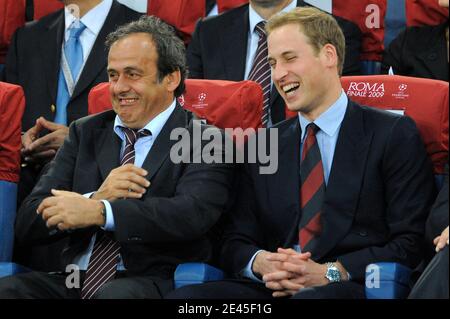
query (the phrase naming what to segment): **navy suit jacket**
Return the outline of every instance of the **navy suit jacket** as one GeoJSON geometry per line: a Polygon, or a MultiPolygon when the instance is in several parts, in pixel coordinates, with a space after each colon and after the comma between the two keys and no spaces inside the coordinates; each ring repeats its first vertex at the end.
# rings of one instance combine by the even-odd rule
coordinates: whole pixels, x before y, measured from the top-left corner
{"type": "MultiPolygon", "coordinates": [[[[132,274],[145,274],[171,278],[177,265],[183,262],[211,262],[214,251],[212,241],[217,223],[230,201],[233,188],[234,171],[230,164],[174,163],[169,156],[171,148],[177,141],[170,139],[172,131],[179,128],[184,128],[189,131],[192,138],[192,115],[177,105],[155,141],[142,166],[149,173],[146,177],[152,184],[141,199],[118,199],[111,202],[115,225],[114,238],[120,243],[122,256],[125,267],[132,274]]],[[[96,115],[83,118],[74,122],[70,127],[70,133],[46,172],[40,179],[30,196],[25,200],[17,214],[15,230],[17,243],[21,245],[51,243],[62,237],[69,237],[68,244],[62,255],[62,262],[64,266],[72,262],[73,258],[87,248],[93,234],[98,228],[92,227],[66,232],[48,229],[40,215],[36,215],[36,209],[42,200],[51,195],[51,188],[73,191],[82,194],[98,190],[113,168],[119,167],[119,159],[121,140],[113,131],[115,113],[111,110],[96,115]]],[[[191,140],[191,153],[194,145],[191,140]]]]}
{"type": "MultiPolygon", "coordinates": [[[[426,218],[435,193],[432,168],[415,124],[411,119],[375,109],[358,105],[350,101],[340,129],[322,211],[323,231],[317,249],[313,253],[313,261],[322,262],[339,260],[355,280],[363,280],[366,266],[371,263],[385,261],[398,262],[410,267],[416,266],[421,259],[426,218]]],[[[231,215],[231,220],[227,229],[222,254],[222,267],[237,275],[259,249],[274,251],[279,247],[291,247],[299,242],[297,226],[301,216],[300,205],[300,182],[299,163],[300,127],[298,117],[280,123],[266,132],[278,128],[278,171],[271,175],[259,175],[260,164],[247,164],[243,170],[238,202],[231,215]]]]}

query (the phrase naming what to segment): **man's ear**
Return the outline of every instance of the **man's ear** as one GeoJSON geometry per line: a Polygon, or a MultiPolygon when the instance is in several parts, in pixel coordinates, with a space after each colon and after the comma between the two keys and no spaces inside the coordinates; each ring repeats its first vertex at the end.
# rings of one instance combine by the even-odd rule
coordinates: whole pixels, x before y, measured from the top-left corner
{"type": "Polygon", "coordinates": [[[336,66],[337,68],[338,61],[338,57],[336,49],[332,44],[326,44],[322,47],[321,51],[321,55],[322,55],[325,66],[330,67],[336,66]]]}
{"type": "Polygon", "coordinates": [[[179,70],[177,70],[165,76],[164,80],[167,87],[168,91],[173,92],[174,92],[179,85],[181,80],[181,74],[179,70]]]}

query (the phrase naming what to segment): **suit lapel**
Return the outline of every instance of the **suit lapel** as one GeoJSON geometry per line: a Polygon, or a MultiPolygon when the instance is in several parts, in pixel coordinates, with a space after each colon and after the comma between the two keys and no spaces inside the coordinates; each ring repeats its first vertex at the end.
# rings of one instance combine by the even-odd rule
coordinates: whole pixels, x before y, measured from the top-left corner
{"type": "Polygon", "coordinates": [[[60,13],[52,23],[48,25],[46,32],[42,36],[39,47],[40,53],[44,62],[44,70],[45,70],[49,93],[55,104],[56,102],[56,98],[58,78],[60,67],[60,60],[65,26],[64,13],[62,9],[60,13]],[[55,61],[59,61],[56,64],[55,61]]]}
{"type": "Polygon", "coordinates": [[[279,129],[279,147],[278,170],[276,174],[268,175],[266,179],[271,212],[276,214],[275,219],[281,224],[280,228],[286,230],[281,238],[282,242],[276,244],[285,247],[291,246],[293,242],[297,240],[297,227],[299,215],[299,197],[300,191],[299,168],[300,136],[300,125],[297,117],[289,120],[290,124],[283,130],[279,129]]]}
{"type": "Polygon", "coordinates": [[[151,180],[167,157],[169,155],[171,147],[178,141],[176,140],[171,140],[170,135],[173,129],[181,127],[187,127],[187,121],[186,114],[178,104],[175,109],[169,118],[155,141],[142,166],[143,168],[147,170],[149,174],[146,178],[149,180],[151,180]]]}
{"type": "Polygon", "coordinates": [[[239,81],[245,78],[245,67],[248,41],[249,21],[249,10],[247,5],[242,9],[242,13],[239,19],[230,20],[228,26],[223,33],[221,41],[221,46],[223,49],[223,64],[225,68],[226,78],[233,81],[239,81]]]}
{"type": "Polygon", "coordinates": [[[108,111],[111,112],[111,120],[107,122],[105,126],[97,129],[94,133],[94,137],[96,141],[98,141],[95,145],[95,155],[103,180],[105,180],[113,168],[114,169],[120,165],[120,156],[121,142],[120,138],[116,135],[113,129],[115,115],[114,111],[108,111]]]}
{"type": "MultiPolygon", "coordinates": [[[[105,180],[111,171],[115,168],[119,167],[120,161],[121,140],[115,133],[113,129],[115,113],[111,109],[111,117],[106,120],[106,126],[97,129],[94,133],[95,142],[95,157],[103,180],[105,180]]],[[[169,118],[155,141],[142,166],[145,169],[149,172],[147,179],[151,179],[158,170],[170,152],[172,145],[176,143],[176,140],[170,140],[170,135],[173,129],[180,127],[187,127],[187,121],[185,113],[178,104],[169,118]]]]}
{"type": "Polygon", "coordinates": [[[362,184],[365,169],[365,165],[373,134],[365,132],[364,127],[364,120],[362,110],[350,100],[347,109],[339,134],[333,159],[332,167],[326,191],[325,200],[322,212],[323,234],[319,241],[317,249],[313,256],[314,260],[318,260],[324,256],[337,245],[348,232],[352,224],[362,184]]]}
{"type": "Polygon", "coordinates": [[[95,80],[96,76],[106,68],[107,62],[107,57],[108,53],[104,44],[107,36],[115,27],[119,22],[121,18],[120,15],[120,5],[114,0],[109,13],[97,37],[86,62],[79,79],[76,84],[71,100],[75,99],[79,95],[95,80]]]}

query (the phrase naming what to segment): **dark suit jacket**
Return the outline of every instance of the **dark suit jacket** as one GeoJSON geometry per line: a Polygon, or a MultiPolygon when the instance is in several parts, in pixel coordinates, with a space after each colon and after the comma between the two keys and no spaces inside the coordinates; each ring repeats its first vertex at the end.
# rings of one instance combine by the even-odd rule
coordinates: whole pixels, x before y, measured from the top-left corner
{"type": "MultiPolygon", "coordinates": [[[[211,18],[199,21],[187,51],[187,59],[190,78],[211,79],[238,81],[244,80],[249,26],[249,5],[247,4],[211,18]]],[[[358,27],[350,21],[341,18],[335,17],[342,29],[346,39],[346,56],[344,66],[344,75],[356,75],[360,73],[360,62],[359,58],[361,42],[361,33],[358,27]]],[[[285,103],[273,86],[271,97],[271,114],[273,123],[277,123],[285,119],[285,103]]],[[[298,1],[296,6],[307,6],[303,1],[298,1]]]]}
{"type": "MultiPolygon", "coordinates": [[[[152,182],[142,199],[122,199],[111,202],[115,224],[114,238],[120,243],[124,265],[131,274],[151,274],[171,278],[178,262],[199,261],[209,262],[213,252],[209,232],[217,222],[229,203],[232,186],[233,170],[229,164],[174,164],[169,156],[170,148],[178,141],[170,140],[171,131],[176,128],[185,128],[192,130],[191,114],[177,106],[157,138],[142,167],[149,172],[147,179],[152,182]]],[[[121,140],[113,131],[115,111],[107,111],[102,113],[75,121],[71,126],[69,136],[51,163],[48,171],[39,181],[32,193],[24,202],[18,213],[16,223],[16,238],[19,244],[49,242],[63,236],[69,236],[69,244],[63,255],[64,264],[70,263],[76,255],[86,249],[92,235],[98,229],[94,227],[69,232],[49,231],[41,217],[36,214],[36,210],[41,201],[49,196],[51,188],[69,190],[83,194],[97,190],[108,175],[111,170],[119,166],[119,159],[121,140]]]]}
{"type": "MultiPolygon", "coordinates": [[[[323,232],[317,248],[312,257],[317,262],[322,262],[339,260],[354,279],[360,281],[364,279],[365,267],[372,262],[393,261],[412,267],[419,263],[422,257],[422,245],[426,218],[434,196],[434,183],[431,165],[414,122],[409,118],[358,105],[350,101],[339,133],[322,211],[323,232]]],[[[235,274],[242,270],[259,249],[274,251],[279,247],[291,247],[298,242],[298,224],[301,212],[299,208],[300,194],[299,158],[300,130],[299,119],[295,117],[278,124],[278,171],[272,175],[259,175],[259,164],[248,164],[243,174],[237,207],[233,209],[222,254],[222,266],[235,274]]]]}
{"type": "Polygon", "coordinates": [[[447,46],[445,32],[448,22],[446,22],[440,25],[434,26],[410,27],[404,30],[398,37],[393,40],[384,54],[383,61],[382,72],[386,74],[392,65],[394,74],[417,77],[428,78],[446,81],[449,81],[449,69],[447,50],[447,46]]]}
{"type": "MultiPolygon", "coordinates": [[[[22,122],[22,130],[27,130],[34,125],[37,118],[42,116],[49,120],[53,121],[55,116],[50,105],[56,105],[57,87],[60,65],[61,51],[64,34],[64,11],[63,9],[31,23],[17,30],[13,37],[7,56],[4,77],[4,81],[22,86],[25,92],[26,108],[22,122]]],[[[141,14],[119,3],[114,1],[110,11],[100,32],[94,44],[77,83],[67,109],[68,123],[87,115],[87,100],[90,89],[97,84],[108,80],[106,71],[107,59],[107,52],[104,45],[106,36],[120,25],[139,18],[141,14]]]]}
{"type": "Polygon", "coordinates": [[[425,237],[428,247],[434,248],[432,249],[433,255],[435,254],[433,240],[442,233],[442,232],[449,224],[449,178],[448,173],[449,167],[447,162],[445,170],[444,182],[441,189],[431,210],[430,215],[427,221],[425,237]]]}

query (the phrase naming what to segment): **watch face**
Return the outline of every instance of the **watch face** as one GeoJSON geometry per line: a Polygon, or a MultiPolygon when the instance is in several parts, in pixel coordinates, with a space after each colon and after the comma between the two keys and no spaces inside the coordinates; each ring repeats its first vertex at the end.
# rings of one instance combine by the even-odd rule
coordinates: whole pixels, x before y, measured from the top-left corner
{"type": "Polygon", "coordinates": [[[331,281],[329,282],[339,282],[341,279],[340,273],[338,269],[337,268],[333,266],[334,267],[330,267],[327,269],[327,273],[326,277],[331,281]]]}

